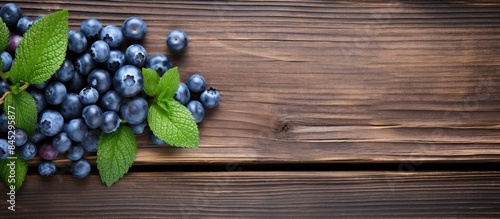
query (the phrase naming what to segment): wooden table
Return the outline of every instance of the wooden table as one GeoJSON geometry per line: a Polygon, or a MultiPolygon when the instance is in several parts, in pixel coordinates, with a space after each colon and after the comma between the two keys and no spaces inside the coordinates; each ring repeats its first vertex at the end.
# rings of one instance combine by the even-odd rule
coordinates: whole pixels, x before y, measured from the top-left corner
{"type": "MultiPolygon", "coordinates": [[[[96,17],[105,25],[119,25],[129,16],[140,16],[148,24],[148,35],[144,45],[150,54],[160,53],[168,55],[180,69],[182,81],[194,73],[202,73],[210,85],[220,91],[223,100],[218,108],[207,113],[205,120],[200,126],[200,148],[194,150],[152,145],[145,134],[139,137],[139,150],[135,164],[126,177],[108,189],[101,181],[96,171],[81,181],[64,171],[70,163],[62,158],[57,163],[61,170],[55,177],[43,178],[35,170],[38,161],[34,161],[23,188],[16,196],[16,213],[6,211],[7,204],[2,200],[1,217],[34,218],[42,217],[59,218],[89,217],[112,218],[259,218],[406,217],[500,217],[500,211],[500,13],[500,3],[481,1],[412,2],[380,1],[359,2],[355,1],[179,1],[173,2],[151,1],[67,1],[53,0],[38,2],[16,1],[26,15],[34,17],[67,8],[70,13],[70,29],[77,29],[83,19],[96,17]],[[185,54],[173,57],[166,49],[165,37],[168,32],[178,27],[189,34],[189,47],[185,54]]],[[[5,194],[7,190],[2,185],[0,193],[5,194]]],[[[94,165],[96,157],[88,156],[94,165]]]]}

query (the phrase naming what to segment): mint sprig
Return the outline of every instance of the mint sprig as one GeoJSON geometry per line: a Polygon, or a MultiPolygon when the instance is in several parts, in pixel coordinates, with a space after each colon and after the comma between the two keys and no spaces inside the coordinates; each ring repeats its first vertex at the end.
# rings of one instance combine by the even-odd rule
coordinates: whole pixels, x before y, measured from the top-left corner
{"type": "Polygon", "coordinates": [[[11,112],[10,114],[15,118],[14,123],[15,128],[23,129],[30,137],[35,132],[37,119],[37,113],[36,104],[34,98],[26,91],[21,91],[18,93],[12,93],[6,97],[3,108],[4,108],[4,112],[11,112]]]}
{"type": "Polygon", "coordinates": [[[174,97],[180,81],[178,69],[177,67],[170,69],[158,80],[157,84],[152,82],[148,82],[148,78],[154,78],[153,73],[158,74],[153,70],[143,68],[143,73],[145,80],[145,84],[144,89],[147,94],[153,94],[153,101],[150,105],[148,112],[147,120],[151,130],[157,137],[171,145],[174,146],[186,148],[197,148],[199,141],[199,132],[193,116],[187,108],[175,100],[174,97]]]}
{"type": "Polygon", "coordinates": [[[102,133],[98,141],[97,158],[97,166],[101,179],[108,187],[115,183],[127,173],[129,168],[131,167],[135,159],[137,152],[137,144],[135,135],[129,127],[125,126],[120,126],[115,133],[102,133]]]}
{"type": "Polygon", "coordinates": [[[9,32],[8,28],[1,18],[0,19],[0,51],[4,51],[7,47],[9,39],[9,32]]]}

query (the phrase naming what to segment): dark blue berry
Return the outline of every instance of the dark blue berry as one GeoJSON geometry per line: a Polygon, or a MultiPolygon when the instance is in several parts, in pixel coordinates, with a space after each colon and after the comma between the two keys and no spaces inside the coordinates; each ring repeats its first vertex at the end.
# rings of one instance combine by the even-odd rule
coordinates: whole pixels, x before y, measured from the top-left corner
{"type": "Polygon", "coordinates": [[[166,42],[169,50],[174,53],[179,53],[184,51],[188,45],[188,38],[186,33],[181,30],[172,30],[167,36],[166,42]]]}
{"type": "Polygon", "coordinates": [[[82,119],[76,118],[78,119],[73,119],[66,124],[64,126],[64,132],[66,132],[71,140],[76,142],[80,142],[87,137],[88,133],[88,128],[85,123],[82,119]]]}
{"type": "Polygon", "coordinates": [[[211,87],[209,89],[203,92],[200,96],[200,101],[204,106],[205,108],[210,109],[215,107],[218,106],[218,105],[220,101],[220,96],[219,92],[211,87]]]}
{"type": "Polygon", "coordinates": [[[74,74],[73,78],[68,82],[66,82],[66,86],[69,92],[79,93],[83,88],[87,86],[86,80],[85,79],[83,75],[79,74],[74,74]]]}
{"type": "Polygon", "coordinates": [[[125,53],[125,59],[127,64],[133,65],[139,68],[143,67],[146,61],[147,57],[147,53],[145,49],[141,45],[137,44],[133,44],[128,47],[125,53]]]}
{"type": "Polygon", "coordinates": [[[37,112],[38,113],[42,112],[46,107],[47,106],[47,102],[46,102],[44,93],[41,91],[37,89],[33,89],[29,91],[29,92],[34,99],[35,101],[37,112]]]}
{"type": "Polygon", "coordinates": [[[47,142],[41,145],[38,151],[41,158],[47,160],[53,160],[58,156],[58,152],[57,151],[52,145],[50,142],[47,142]]]}
{"type": "Polygon", "coordinates": [[[90,18],[85,20],[81,23],[80,30],[89,40],[94,40],[99,38],[99,35],[102,29],[102,25],[98,20],[93,18],[90,18]]]}
{"type": "Polygon", "coordinates": [[[75,177],[80,179],[85,177],[90,173],[91,167],[87,160],[86,160],[82,158],[82,159],[79,160],[74,162],[72,166],[72,173],[75,177]]]}
{"type": "Polygon", "coordinates": [[[10,69],[12,65],[13,61],[12,56],[7,52],[5,51],[1,53],[2,69],[0,69],[4,72],[8,72],[10,69]]]}
{"type": "Polygon", "coordinates": [[[70,120],[79,117],[81,114],[83,106],[82,102],[80,100],[79,95],[78,95],[74,93],[68,93],[65,99],[59,106],[59,111],[65,120],[70,120]]]}
{"type": "Polygon", "coordinates": [[[144,121],[145,121],[147,115],[148,109],[148,104],[146,100],[144,98],[140,97],[135,97],[127,100],[122,103],[120,109],[120,113],[122,117],[127,123],[132,124],[139,124],[144,121]]]}
{"type": "Polygon", "coordinates": [[[84,34],[79,31],[74,30],[76,31],[71,31],[68,37],[68,49],[73,52],[77,54],[79,54],[85,52],[87,48],[87,39],[84,34]]]}
{"type": "Polygon", "coordinates": [[[174,98],[182,104],[185,105],[189,102],[191,97],[189,89],[186,84],[181,82],[180,84],[179,82],[178,88],[174,97],[174,98]]]}
{"type": "Polygon", "coordinates": [[[62,132],[52,138],[52,146],[60,153],[64,153],[69,150],[72,145],[72,142],[67,133],[63,132],[62,132]]]}
{"type": "Polygon", "coordinates": [[[63,130],[64,120],[62,116],[59,112],[52,110],[45,110],[40,114],[37,126],[40,132],[41,133],[45,136],[54,136],[61,132],[63,130]]]}
{"type": "Polygon", "coordinates": [[[18,147],[22,146],[23,145],[27,142],[28,138],[27,134],[24,130],[15,128],[14,135],[15,136],[14,141],[14,145],[18,147]]]}
{"type": "Polygon", "coordinates": [[[10,155],[10,151],[9,147],[10,145],[6,139],[0,139],[0,160],[2,160],[7,159],[10,155]]]}
{"type": "Polygon", "coordinates": [[[124,65],[125,61],[125,57],[123,53],[119,50],[111,50],[110,52],[110,56],[108,59],[104,64],[107,70],[111,72],[115,72],[115,71],[124,65]]]}
{"type": "Polygon", "coordinates": [[[65,59],[61,66],[56,72],[54,75],[57,80],[64,82],[70,81],[74,76],[75,74],[75,71],[73,63],[69,59],[65,59]]]}
{"type": "Polygon", "coordinates": [[[18,152],[20,157],[25,160],[31,160],[35,156],[37,152],[37,148],[35,144],[34,144],[30,141],[29,141],[19,148],[18,152]]]}
{"type": "Polygon", "coordinates": [[[38,169],[39,174],[43,176],[49,176],[53,175],[56,171],[56,167],[54,163],[51,161],[44,161],[39,164],[38,169]]]}
{"type": "Polygon", "coordinates": [[[103,63],[109,59],[110,53],[110,49],[109,45],[105,42],[101,40],[97,40],[91,45],[90,50],[91,57],[97,62],[99,63],[103,63]]]}
{"type": "Polygon", "coordinates": [[[49,84],[45,89],[45,99],[49,104],[53,105],[57,105],[63,102],[67,95],[67,91],[65,85],[58,81],[54,81],[49,84]]]}
{"type": "Polygon", "coordinates": [[[46,81],[38,84],[33,84],[33,88],[34,87],[41,90],[45,89],[51,81],[49,80],[46,81]]]}
{"type": "Polygon", "coordinates": [[[99,139],[101,132],[99,129],[94,129],[90,130],[88,135],[81,143],[81,144],[86,152],[92,153],[97,151],[97,143],[99,139]]]}
{"type": "Polygon", "coordinates": [[[152,144],[161,145],[166,145],[167,143],[159,138],[155,135],[152,132],[150,135],[150,140],[154,143],[152,144]]]}
{"type": "Polygon", "coordinates": [[[84,153],[84,149],[82,145],[79,143],[75,144],[74,143],[66,153],[67,158],[70,160],[74,161],[78,160],[83,157],[84,153]]]}
{"type": "Polygon", "coordinates": [[[108,111],[118,111],[121,103],[121,96],[117,91],[113,90],[109,90],[102,96],[101,101],[101,106],[103,110],[108,111]]]}
{"type": "Polygon", "coordinates": [[[87,80],[87,84],[91,87],[95,88],[98,92],[100,94],[102,94],[109,90],[112,84],[111,76],[110,75],[106,70],[97,68],[99,69],[94,69],[88,76],[87,80]]]}
{"type": "Polygon", "coordinates": [[[137,134],[141,134],[143,133],[145,128],[147,125],[147,120],[144,120],[144,121],[138,124],[128,124],[130,128],[131,128],[133,133],[137,134]]]}
{"type": "Polygon", "coordinates": [[[129,17],[124,21],[122,25],[122,30],[121,28],[124,37],[130,42],[138,42],[142,40],[143,40],[147,33],[147,27],[145,23],[141,18],[135,17],[129,17]]]}
{"type": "Polygon", "coordinates": [[[189,77],[186,84],[191,92],[194,93],[200,93],[206,90],[206,82],[204,78],[199,74],[194,74],[189,77]]]}
{"type": "Polygon", "coordinates": [[[22,17],[21,17],[17,23],[17,30],[22,34],[24,34],[32,25],[33,24],[33,20],[31,18],[24,16],[22,17]]]}
{"type": "Polygon", "coordinates": [[[142,73],[137,67],[130,65],[125,65],[118,69],[115,74],[113,78],[113,86],[122,96],[126,97],[130,97],[134,96],[138,94],[142,91],[144,82],[142,77],[142,73]]]}
{"type": "Polygon", "coordinates": [[[110,48],[116,48],[120,46],[123,40],[123,35],[120,29],[117,27],[113,25],[108,25],[102,29],[100,35],[100,39],[104,41],[108,44],[110,48]]]}
{"type": "Polygon", "coordinates": [[[89,128],[94,129],[99,128],[102,124],[103,120],[102,116],[103,114],[100,108],[96,105],[89,105],[85,107],[82,112],[82,116],[86,124],[89,128]]]}
{"type": "Polygon", "coordinates": [[[121,122],[121,121],[117,113],[113,111],[107,111],[103,113],[103,122],[100,128],[103,131],[101,132],[108,133],[115,132],[116,130],[119,126],[121,122]]]}
{"type": "Polygon", "coordinates": [[[9,41],[7,49],[10,54],[13,55],[14,55],[18,47],[21,40],[22,40],[22,36],[17,35],[15,34],[11,34],[9,38],[9,41]]]}
{"type": "Polygon", "coordinates": [[[187,109],[191,112],[194,118],[196,123],[200,123],[203,120],[205,113],[203,105],[198,101],[196,100],[192,100],[186,105],[187,109]]]}
{"type": "Polygon", "coordinates": [[[93,59],[89,53],[84,53],[78,57],[74,64],[76,72],[81,74],[84,76],[88,75],[96,66],[96,62],[93,59]]]}
{"type": "Polygon", "coordinates": [[[17,24],[19,19],[23,16],[22,13],[21,9],[14,3],[8,3],[4,5],[3,5],[0,10],[0,14],[1,18],[6,25],[10,27],[15,27],[17,24]]]}
{"type": "Polygon", "coordinates": [[[91,87],[86,87],[82,89],[79,94],[80,101],[85,105],[93,104],[97,102],[99,97],[99,93],[98,92],[95,88],[91,87]]]}
{"type": "Polygon", "coordinates": [[[36,144],[40,143],[47,138],[46,136],[42,134],[38,128],[34,131],[36,132],[31,136],[30,141],[36,144]]]}
{"type": "Polygon", "coordinates": [[[148,57],[146,63],[146,68],[149,68],[155,70],[161,77],[168,69],[172,68],[172,63],[165,55],[159,54],[155,54],[155,55],[148,57]]]}

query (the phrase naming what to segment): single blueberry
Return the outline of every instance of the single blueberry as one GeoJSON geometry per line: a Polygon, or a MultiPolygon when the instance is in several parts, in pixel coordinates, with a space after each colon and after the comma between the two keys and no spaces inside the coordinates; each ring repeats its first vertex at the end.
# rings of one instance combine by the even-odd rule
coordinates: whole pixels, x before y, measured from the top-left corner
{"type": "Polygon", "coordinates": [[[53,110],[45,110],[40,114],[37,126],[39,130],[44,136],[48,136],[48,137],[57,135],[59,133],[63,130],[64,120],[63,116],[58,112],[53,110]]]}
{"type": "Polygon", "coordinates": [[[138,42],[142,40],[143,40],[147,33],[147,28],[146,24],[141,18],[135,17],[129,17],[123,22],[122,27],[122,31],[123,35],[128,41],[133,42],[138,42]]]}
{"type": "Polygon", "coordinates": [[[68,38],[68,49],[73,52],[77,54],[84,53],[87,48],[87,39],[84,34],[79,31],[75,30],[75,31],[70,32],[68,38]]]}
{"type": "Polygon", "coordinates": [[[121,122],[121,121],[117,113],[113,111],[107,111],[103,113],[103,122],[100,128],[104,133],[111,133],[116,131],[119,126],[121,122]]]}
{"type": "Polygon", "coordinates": [[[204,78],[204,77],[199,74],[194,74],[189,77],[186,84],[191,92],[194,93],[200,93],[206,90],[206,82],[204,78]]]}
{"type": "Polygon", "coordinates": [[[125,65],[118,69],[115,74],[113,78],[113,86],[122,96],[126,97],[130,97],[134,96],[138,94],[142,91],[144,83],[141,71],[137,67],[130,65],[125,65]]]}
{"type": "Polygon", "coordinates": [[[86,124],[89,128],[94,129],[99,128],[102,124],[103,120],[102,116],[103,114],[100,108],[96,105],[89,105],[85,107],[82,112],[82,116],[86,124]]]}
{"type": "Polygon", "coordinates": [[[58,155],[58,151],[54,148],[50,142],[48,142],[41,145],[38,151],[41,158],[45,159],[46,160],[54,160],[58,155]]]}
{"type": "Polygon", "coordinates": [[[0,69],[4,72],[8,72],[10,70],[13,63],[13,61],[12,56],[7,52],[5,51],[1,53],[2,69],[0,69]]]}
{"type": "Polygon", "coordinates": [[[80,116],[82,111],[83,105],[78,94],[72,93],[68,93],[66,98],[59,106],[59,111],[65,120],[70,120],[76,118],[80,116]]]}
{"type": "Polygon", "coordinates": [[[168,143],[162,140],[152,133],[150,135],[150,140],[154,143],[152,144],[161,145],[165,145],[168,143]]]}
{"type": "Polygon", "coordinates": [[[86,87],[82,89],[79,94],[80,101],[85,105],[93,104],[97,102],[99,97],[99,93],[98,92],[95,88],[91,87],[86,87]]]}
{"type": "Polygon", "coordinates": [[[19,148],[18,152],[20,157],[25,160],[31,160],[35,156],[37,152],[37,148],[35,144],[34,144],[30,141],[29,141],[19,148]]]}
{"type": "Polygon", "coordinates": [[[60,153],[64,153],[69,150],[72,145],[72,142],[67,133],[63,132],[62,132],[57,135],[53,137],[52,142],[52,146],[60,153]]]}
{"type": "Polygon", "coordinates": [[[39,164],[38,169],[38,171],[40,175],[45,176],[49,176],[53,175],[56,171],[56,167],[54,163],[51,161],[43,161],[39,164]]]}
{"type": "Polygon", "coordinates": [[[97,40],[91,45],[90,50],[91,57],[97,62],[99,63],[103,63],[109,59],[110,53],[110,49],[109,45],[105,42],[101,40],[97,40]]]}
{"type": "Polygon", "coordinates": [[[121,104],[121,96],[117,91],[113,90],[109,90],[102,96],[101,101],[101,106],[103,110],[108,111],[118,111],[121,104]]]}
{"type": "Polygon", "coordinates": [[[79,93],[83,88],[87,86],[86,80],[85,79],[83,75],[79,74],[74,74],[73,78],[70,81],[66,82],[66,86],[69,92],[79,93]]]}
{"type": "Polygon", "coordinates": [[[0,160],[2,160],[6,159],[10,156],[10,152],[11,150],[9,149],[10,145],[6,139],[0,139],[0,160]]]}
{"type": "Polygon", "coordinates": [[[85,177],[90,173],[91,169],[91,167],[88,161],[82,158],[80,160],[76,161],[72,164],[72,172],[73,176],[80,179],[85,177]]]}
{"type": "Polygon", "coordinates": [[[54,75],[56,79],[60,80],[58,81],[66,82],[70,81],[74,76],[75,75],[75,71],[73,63],[69,59],[65,59],[61,66],[56,72],[54,75]]]}
{"type": "Polygon", "coordinates": [[[99,139],[101,132],[99,129],[94,129],[90,130],[88,135],[81,143],[81,144],[86,152],[92,153],[97,151],[97,143],[99,139]]]}
{"type": "Polygon", "coordinates": [[[179,53],[184,51],[188,45],[188,37],[186,33],[184,31],[180,30],[172,30],[167,36],[166,42],[169,50],[174,53],[179,53]]]}
{"type": "Polygon", "coordinates": [[[35,101],[37,112],[38,113],[42,112],[46,107],[47,105],[47,101],[45,100],[45,96],[43,92],[40,90],[36,89],[33,89],[29,90],[29,92],[34,99],[35,101]]]}
{"type": "Polygon", "coordinates": [[[0,10],[0,16],[3,21],[7,26],[12,27],[16,25],[21,17],[23,16],[20,7],[18,6],[14,3],[8,3],[4,5],[3,5],[0,10]]]}
{"type": "Polygon", "coordinates": [[[123,53],[119,50],[111,50],[110,53],[108,60],[106,60],[104,64],[107,70],[113,73],[114,72],[118,69],[124,65],[125,61],[125,57],[123,53]]]}
{"type": "Polygon", "coordinates": [[[133,44],[128,47],[125,53],[125,60],[127,64],[133,65],[139,68],[143,67],[146,61],[147,57],[147,53],[143,46],[142,46],[138,44],[133,44]]]}
{"type": "Polygon", "coordinates": [[[148,104],[146,100],[144,98],[140,97],[134,97],[132,98],[124,101],[121,105],[120,109],[120,113],[122,117],[127,123],[132,124],[139,124],[144,121],[145,121],[147,115],[148,109],[148,104]]]}
{"type": "Polygon", "coordinates": [[[100,39],[104,41],[108,44],[110,48],[116,48],[120,46],[123,40],[123,35],[120,29],[117,27],[113,25],[108,25],[102,29],[100,35],[100,39]]]}
{"type": "Polygon", "coordinates": [[[89,53],[85,53],[81,55],[80,55],[75,62],[74,66],[77,73],[79,73],[84,76],[88,75],[96,66],[96,63],[89,53]]]}
{"type": "Polygon", "coordinates": [[[28,136],[26,132],[24,130],[16,128],[14,131],[14,145],[18,147],[22,146],[23,145],[27,142],[28,138],[28,136]]]}
{"type": "Polygon", "coordinates": [[[165,55],[159,54],[155,54],[155,55],[148,57],[145,66],[146,64],[146,68],[149,68],[155,70],[161,77],[168,69],[172,68],[172,63],[165,55]]]}
{"type": "Polygon", "coordinates": [[[102,25],[97,19],[93,18],[90,18],[85,20],[81,23],[80,30],[87,38],[89,40],[94,40],[99,38],[99,35],[102,29],[102,25]]]}
{"type": "Polygon", "coordinates": [[[66,124],[64,126],[64,130],[68,135],[70,139],[76,142],[81,142],[87,137],[88,133],[88,128],[84,121],[82,119],[76,118],[77,119],[73,119],[66,124]]]}
{"type": "Polygon", "coordinates": [[[180,84],[179,82],[178,88],[174,97],[174,98],[182,104],[185,105],[189,102],[191,97],[189,89],[186,84],[181,82],[180,84]]]}
{"type": "Polygon", "coordinates": [[[186,105],[187,109],[191,112],[194,118],[196,123],[200,123],[203,120],[205,113],[203,105],[198,101],[196,100],[192,100],[186,105]]]}
{"type": "Polygon", "coordinates": [[[112,80],[110,75],[106,70],[97,68],[98,69],[95,69],[91,72],[90,73],[87,78],[87,82],[88,86],[95,88],[98,92],[100,94],[102,94],[109,90],[112,84],[112,80]]]}
{"type": "Polygon", "coordinates": [[[33,22],[34,21],[30,18],[25,16],[22,16],[18,21],[16,26],[18,31],[22,34],[23,34],[32,26],[33,22]]]}
{"type": "Polygon", "coordinates": [[[147,120],[144,120],[144,121],[138,124],[128,124],[134,134],[141,134],[143,133],[145,128],[147,125],[147,120]]]}
{"type": "Polygon", "coordinates": [[[209,89],[203,92],[200,96],[200,101],[204,106],[205,108],[210,109],[215,107],[218,106],[218,105],[220,101],[220,96],[219,92],[211,87],[209,89]]]}
{"type": "Polygon", "coordinates": [[[65,85],[58,81],[52,81],[45,89],[45,99],[49,104],[53,105],[57,105],[63,102],[66,97],[67,93],[67,91],[65,85]]]}
{"type": "Polygon", "coordinates": [[[74,143],[66,153],[67,158],[70,160],[74,161],[78,160],[83,157],[84,153],[84,149],[82,145],[79,143],[75,144],[74,143]]]}

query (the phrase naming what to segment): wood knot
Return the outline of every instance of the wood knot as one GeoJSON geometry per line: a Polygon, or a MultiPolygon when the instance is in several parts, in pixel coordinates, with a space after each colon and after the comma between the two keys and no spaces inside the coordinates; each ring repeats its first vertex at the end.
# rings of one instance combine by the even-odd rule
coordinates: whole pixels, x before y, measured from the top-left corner
{"type": "Polygon", "coordinates": [[[286,122],[282,123],[281,122],[278,126],[278,132],[284,134],[288,132],[289,128],[289,124],[286,122]]]}

